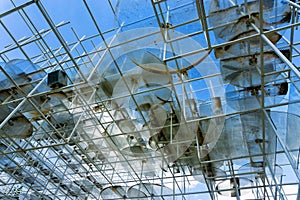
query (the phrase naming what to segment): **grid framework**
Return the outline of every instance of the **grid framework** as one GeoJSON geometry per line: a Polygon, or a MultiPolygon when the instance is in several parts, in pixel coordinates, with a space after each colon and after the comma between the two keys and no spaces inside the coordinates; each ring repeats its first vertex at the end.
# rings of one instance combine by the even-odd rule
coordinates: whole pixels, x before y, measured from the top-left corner
{"type": "Polygon", "coordinates": [[[0,30],[3,39],[0,43],[1,72],[0,81],[1,86],[0,101],[1,117],[0,198],[41,199],[209,199],[244,199],[250,197],[254,199],[299,199],[299,142],[298,135],[299,77],[299,3],[287,0],[280,2],[289,14],[279,12],[283,9],[265,10],[264,2],[273,2],[275,9],[278,1],[219,1],[229,3],[231,7],[214,11],[218,1],[186,0],[120,1],[106,0],[100,3],[92,0],[73,0],[69,3],[61,2],[56,5],[46,0],[16,1],[10,0],[0,12],[0,30]],[[238,30],[248,29],[237,37],[228,39],[236,26],[238,30]],[[225,14],[235,8],[234,13],[225,14]],[[253,6],[254,11],[247,13],[253,6]],[[223,24],[226,17],[229,21],[223,24]]]}

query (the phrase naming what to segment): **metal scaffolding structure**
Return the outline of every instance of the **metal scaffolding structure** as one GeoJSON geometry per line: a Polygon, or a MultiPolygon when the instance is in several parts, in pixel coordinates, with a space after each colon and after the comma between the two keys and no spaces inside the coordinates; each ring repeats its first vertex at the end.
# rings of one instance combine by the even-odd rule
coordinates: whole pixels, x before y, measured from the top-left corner
{"type": "Polygon", "coordinates": [[[63,1],[42,0],[9,0],[0,3],[0,193],[0,199],[180,199],[189,200],[210,199],[214,200],[231,199],[300,199],[300,173],[299,169],[300,147],[300,74],[299,67],[300,59],[299,2],[290,0],[78,0],[63,1]]]}

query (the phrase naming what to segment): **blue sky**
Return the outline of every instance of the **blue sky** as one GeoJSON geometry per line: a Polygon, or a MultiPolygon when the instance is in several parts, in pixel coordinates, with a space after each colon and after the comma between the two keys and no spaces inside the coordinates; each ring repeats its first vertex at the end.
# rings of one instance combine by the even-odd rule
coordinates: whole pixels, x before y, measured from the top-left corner
{"type": "MultiPolygon", "coordinates": [[[[64,38],[67,43],[71,43],[77,40],[71,28],[74,28],[80,39],[82,36],[88,37],[99,33],[93,23],[93,22],[85,8],[83,1],[73,0],[41,0],[51,18],[55,24],[57,24],[63,21],[71,23],[59,28],[60,33],[64,38]]],[[[116,27],[115,17],[107,1],[101,0],[87,0],[87,3],[91,10],[102,32],[110,30],[116,27]]],[[[28,37],[32,35],[32,33],[25,23],[22,20],[16,12],[2,18],[1,21],[5,24],[16,40],[18,40],[24,37],[28,37]]],[[[27,14],[39,31],[40,30],[45,30],[49,29],[49,25],[45,20],[41,13],[38,10],[35,3],[24,8],[27,14]]],[[[14,43],[6,32],[2,26],[0,26],[0,52],[8,45],[14,43]]],[[[61,44],[59,42],[56,38],[53,33],[51,33],[44,37],[51,49],[59,48],[61,44]]],[[[31,56],[41,53],[37,46],[32,44],[24,47],[24,50],[31,56]]],[[[0,14],[12,8],[12,3],[8,0],[1,0],[0,7],[0,14]]],[[[15,50],[8,53],[9,59],[18,58],[25,58],[19,50],[15,50]]],[[[190,187],[191,191],[195,191],[204,186],[202,183],[192,181],[190,187]]],[[[94,46],[89,42],[86,46],[88,51],[94,50],[94,46]]],[[[97,47],[103,41],[99,38],[93,39],[97,47]]],[[[14,1],[18,6],[28,1],[23,0],[14,1]]],[[[295,34],[295,40],[299,42],[300,34],[295,34]]],[[[141,8],[140,13],[141,14],[149,15],[142,10],[147,8],[141,8]]],[[[106,36],[108,38],[112,36],[115,32],[114,31],[106,36]]],[[[190,198],[190,200],[199,200],[199,196],[198,197],[190,198]]],[[[111,0],[112,4],[116,6],[116,0],[111,0]]],[[[129,8],[133,9],[130,4],[126,4],[129,8]]],[[[173,19],[180,21],[180,17],[176,18],[173,19]]],[[[297,65],[299,65],[299,58],[297,58],[297,65]]],[[[190,2],[188,0],[181,2],[190,2]]],[[[190,31],[185,29],[184,29],[184,31],[190,31]]]]}

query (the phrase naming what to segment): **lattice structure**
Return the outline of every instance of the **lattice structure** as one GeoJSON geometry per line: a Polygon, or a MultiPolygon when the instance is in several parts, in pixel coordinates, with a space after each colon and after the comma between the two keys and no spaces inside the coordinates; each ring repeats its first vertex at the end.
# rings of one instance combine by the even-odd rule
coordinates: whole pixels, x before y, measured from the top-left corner
{"type": "Polygon", "coordinates": [[[300,104],[299,65],[300,61],[299,2],[287,0],[122,0],[76,0],[64,1],[42,0],[8,0],[0,3],[0,191],[0,199],[182,199],[186,200],[215,199],[299,199],[300,104]]]}

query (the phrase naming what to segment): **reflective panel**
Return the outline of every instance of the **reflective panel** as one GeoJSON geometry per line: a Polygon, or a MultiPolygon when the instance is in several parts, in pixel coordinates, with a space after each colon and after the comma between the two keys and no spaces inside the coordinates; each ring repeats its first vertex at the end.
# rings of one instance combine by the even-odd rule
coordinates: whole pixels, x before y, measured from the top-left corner
{"type": "Polygon", "coordinates": [[[1,128],[0,133],[3,137],[22,138],[26,138],[30,137],[33,133],[33,127],[29,120],[25,117],[21,115],[21,116],[15,115],[14,117],[10,118],[8,123],[4,125],[2,129],[1,128]]]}
{"type": "MultiPolygon", "coordinates": [[[[172,194],[172,190],[170,188],[157,184],[143,183],[132,186],[128,189],[128,193],[127,194],[129,198],[134,198],[145,197],[149,197],[145,199],[161,199],[161,195],[170,195],[172,194]]],[[[172,199],[172,197],[165,196],[164,198],[167,199],[172,199]]]]}
{"type": "Polygon", "coordinates": [[[234,178],[236,179],[231,178],[233,179],[223,181],[219,183],[216,187],[217,190],[220,190],[219,193],[221,195],[229,197],[244,197],[245,199],[245,196],[250,194],[252,196],[251,194],[253,190],[246,187],[250,187],[254,184],[253,183],[251,180],[244,178],[234,178]],[[243,189],[244,187],[248,189],[243,189]]]}
{"type": "Polygon", "coordinates": [[[278,112],[274,111],[270,114],[272,121],[276,128],[276,129],[279,133],[281,138],[284,142],[287,148],[295,163],[298,162],[299,156],[299,150],[300,146],[299,139],[298,135],[300,130],[299,127],[299,123],[300,117],[297,115],[292,113],[284,112],[278,112]]]}
{"type": "MultiPolygon", "coordinates": [[[[250,87],[261,86],[261,77],[259,67],[261,66],[260,61],[260,57],[257,53],[252,55],[242,56],[225,59],[221,59],[221,71],[225,81],[233,85],[246,88],[250,87]]],[[[270,73],[276,71],[276,66],[275,64],[278,58],[273,52],[269,52],[264,54],[264,73],[270,73]]],[[[266,76],[264,80],[265,83],[269,83],[276,78],[277,74],[270,76],[266,76]]]]}
{"type": "Polygon", "coordinates": [[[119,0],[81,1],[21,0],[23,1],[1,1],[0,12],[1,20],[0,63],[0,199],[53,199],[57,200],[130,199],[182,199],[186,200],[261,199],[299,199],[299,154],[298,125],[300,80],[299,65],[299,7],[296,1],[266,0],[178,0],[174,1],[160,0],[119,0]]]}
{"type": "Polygon", "coordinates": [[[122,198],[126,198],[126,190],[121,186],[111,186],[104,188],[101,192],[100,194],[103,199],[109,199],[122,198]]]}
{"type": "Polygon", "coordinates": [[[277,83],[272,83],[264,85],[264,90],[262,90],[260,86],[255,87],[241,88],[231,85],[227,85],[226,90],[226,98],[228,106],[238,111],[256,109],[260,108],[262,100],[262,96],[264,96],[264,105],[266,106],[270,106],[275,105],[280,103],[286,99],[286,95],[287,95],[289,86],[287,82],[279,82],[277,83]]]}
{"type": "Polygon", "coordinates": [[[268,177],[271,181],[272,179],[273,174],[277,181],[280,181],[282,177],[283,173],[283,169],[280,166],[276,165],[275,166],[272,170],[272,173],[263,162],[251,162],[253,163],[249,163],[245,164],[239,168],[239,172],[238,172],[242,177],[246,177],[250,179],[254,182],[261,178],[262,180],[266,177],[268,177]]]}
{"type": "Polygon", "coordinates": [[[249,156],[249,151],[247,145],[246,134],[243,133],[242,121],[240,116],[234,116],[225,120],[225,124],[222,132],[216,144],[212,149],[212,150],[209,154],[210,159],[214,160],[223,159],[232,159],[241,157],[245,156],[249,156]]]}
{"type": "Polygon", "coordinates": [[[118,149],[119,149],[124,153],[133,156],[145,156],[145,154],[147,154],[151,153],[151,150],[147,143],[147,135],[141,134],[140,130],[141,131],[142,125],[136,121],[132,120],[128,120],[124,119],[119,121],[115,124],[108,125],[107,132],[112,138],[112,140],[118,149]]]}
{"type": "MultiPolygon", "coordinates": [[[[274,135],[274,132],[272,131],[270,123],[267,121],[264,122],[264,126],[262,123],[262,117],[263,113],[259,111],[255,111],[257,112],[253,112],[241,115],[241,119],[243,131],[243,133],[247,146],[249,152],[250,160],[254,162],[258,162],[263,160],[263,157],[261,155],[262,151],[262,146],[263,144],[266,150],[265,151],[271,153],[269,154],[273,154],[275,151],[275,147],[276,139],[274,135]],[[265,131],[264,131],[262,127],[264,127],[265,131]]],[[[273,159],[268,161],[273,163],[273,159]]]]}
{"type": "MultiPolygon", "coordinates": [[[[259,1],[252,1],[246,2],[241,0],[233,2],[226,1],[212,0],[210,6],[210,16],[209,20],[210,24],[214,27],[218,27],[214,31],[218,39],[222,39],[228,41],[252,29],[250,22],[259,27],[259,1]]],[[[269,29],[273,26],[282,26],[290,20],[291,15],[289,5],[281,1],[275,1],[263,1],[264,7],[263,20],[263,24],[265,29],[269,29]],[[281,14],[273,17],[276,12],[281,14]]]]}
{"type": "MultiPolygon", "coordinates": [[[[33,82],[42,78],[46,75],[46,73],[36,65],[27,60],[18,59],[14,59],[5,64],[1,65],[6,72],[10,77],[12,79],[20,86],[24,86],[29,83],[33,83],[33,82]]],[[[9,79],[6,75],[3,74],[3,71],[0,75],[0,85],[2,90],[6,90],[7,89],[15,86],[9,79]]]]}

